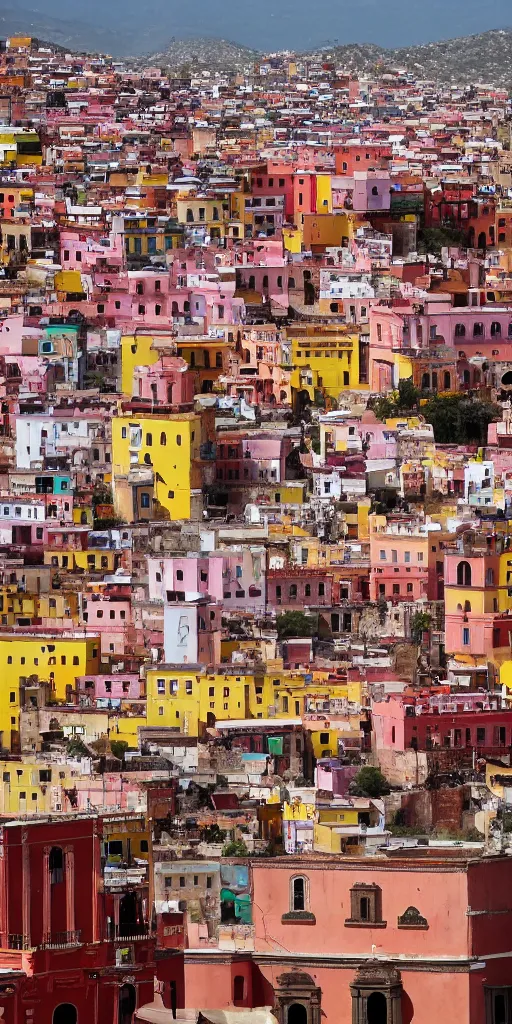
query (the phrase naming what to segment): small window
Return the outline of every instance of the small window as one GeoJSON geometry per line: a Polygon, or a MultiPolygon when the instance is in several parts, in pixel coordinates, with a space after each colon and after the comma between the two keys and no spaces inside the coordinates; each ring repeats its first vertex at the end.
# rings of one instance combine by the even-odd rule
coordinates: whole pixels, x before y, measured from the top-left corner
{"type": "Polygon", "coordinates": [[[345,925],[350,926],[385,926],[385,922],[382,921],[381,904],[381,891],[379,886],[372,884],[366,884],[362,883],[354,885],[350,891],[350,897],[351,917],[345,920],[345,925]]]}
{"type": "Polygon", "coordinates": [[[245,996],[245,980],[243,975],[235,975],[233,982],[233,1002],[235,1006],[240,1006],[244,1004],[245,996]]]}
{"type": "Polygon", "coordinates": [[[306,879],[302,876],[297,876],[292,879],[291,906],[291,911],[304,911],[306,908],[306,879]]]}

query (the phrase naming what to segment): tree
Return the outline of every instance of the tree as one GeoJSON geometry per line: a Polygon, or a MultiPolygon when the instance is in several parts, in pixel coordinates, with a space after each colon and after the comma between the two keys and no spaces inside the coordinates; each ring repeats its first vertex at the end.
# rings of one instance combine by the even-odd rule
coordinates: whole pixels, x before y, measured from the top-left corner
{"type": "Polygon", "coordinates": [[[422,407],[422,413],[426,421],[433,426],[435,442],[442,444],[464,444],[473,443],[482,445],[487,443],[487,431],[489,423],[500,418],[500,411],[497,406],[488,401],[471,397],[464,394],[443,395],[433,395],[422,407]]]}
{"type": "Polygon", "coordinates": [[[373,411],[377,419],[384,421],[393,417],[395,410],[394,402],[390,397],[384,396],[376,399],[373,404],[373,411]]]}
{"type": "Polygon", "coordinates": [[[402,412],[409,412],[417,409],[420,397],[420,393],[414,384],[412,378],[404,378],[399,380],[397,393],[395,391],[396,399],[396,403],[397,411],[402,412]]]}
{"type": "Polygon", "coordinates": [[[279,641],[292,637],[311,637],[315,630],[316,624],[314,619],[301,611],[292,610],[279,615],[276,622],[279,641]]]}
{"type": "Polygon", "coordinates": [[[423,633],[429,630],[432,622],[431,616],[429,613],[422,611],[417,611],[412,616],[410,625],[411,637],[416,646],[420,644],[422,639],[423,633]]]}
{"type": "Polygon", "coordinates": [[[427,254],[440,255],[443,248],[457,246],[463,248],[467,247],[467,240],[465,234],[460,230],[449,225],[441,227],[429,228],[424,228],[418,232],[417,245],[417,250],[419,254],[427,254]]]}
{"type": "Polygon", "coordinates": [[[68,742],[66,752],[68,757],[91,757],[91,752],[79,737],[74,737],[68,742]]]}
{"type": "Polygon", "coordinates": [[[126,752],[129,748],[129,743],[124,740],[111,740],[110,745],[113,756],[119,760],[124,762],[126,752]]]}
{"type": "Polygon", "coordinates": [[[368,766],[364,766],[360,770],[351,784],[350,789],[353,794],[373,798],[378,798],[390,792],[390,787],[386,778],[378,767],[368,766]]]}
{"type": "Polygon", "coordinates": [[[227,832],[219,827],[217,823],[213,823],[213,824],[205,826],[201,829],[200,838],[202,842],[217,844],[224,843],[227,835],[227,832]]]}
{"type": "Polygon", "coordinates": [[[390,392],[388,395],[377,398],[373,403],[373,410],[377,418],[383,421],[398,415],[415,411],[418,406],[420,395],[419,391],[414,384],[412,378],[404,378],[399,381],[397,389],[390,392]]]}
{"type": "Polygon", "coordinates": [[[249,851],[248,848],[243,840],[239,839],[230,842],[225,845],[222,851],[222,856],[229,857],[245,857],[249,855],[249,851]]]}

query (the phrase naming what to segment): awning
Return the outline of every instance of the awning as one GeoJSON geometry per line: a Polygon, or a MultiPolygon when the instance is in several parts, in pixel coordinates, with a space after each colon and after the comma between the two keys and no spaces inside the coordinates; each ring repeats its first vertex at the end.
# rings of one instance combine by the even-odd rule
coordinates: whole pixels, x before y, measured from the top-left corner
{"type": "Polygon", "coordinates": [[[201,1014],[212,1024],[278,1024],[277,1020],[271,1011],[271,1007],[262,1007],[253,1009],[213,1010],[200,1010],[201,1014]]]}
{"type": "Polygon", "coordinates": [[[212,1024],[278,1024],[277,1020],[271,1011],[271,1007],[261,1007],[253,1009],[211,1010],[203,1010],[197,1011],[191,1010],[177,1011],[177,1018],[173,1018],[172,1010],[165,1007],[160,994],[156,994],[153,1002],[135,1010],[135,1022],[147,1022],[147,1024],[190,1024],[200,1015],[212,1024]]]}

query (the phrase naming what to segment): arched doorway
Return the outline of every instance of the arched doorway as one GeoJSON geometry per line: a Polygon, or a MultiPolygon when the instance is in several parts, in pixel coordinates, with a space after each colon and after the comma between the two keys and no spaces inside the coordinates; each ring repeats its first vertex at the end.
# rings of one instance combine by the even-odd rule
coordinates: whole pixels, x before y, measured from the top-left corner
{"type": "Polygon", "coordinates": [[[134,986],[130,984],[125,984],[119,989],[118,1006],[118,1024],[132,1024],[133,1014],[136,1007],[136,990],[134,986]]]}
{"type": "Polygon", "coordinates": [[[279,1024],[321,1024],[321,989],[316,985],[310,975],[297,971],[278,976],[275,992],[277,1013],[279,1024]]]}
{"type": "Polygon", "coordinates": [[[367,1008],[367,1024],[387,1024],[388,1015],[387,1012],[387,1000],[385,994],[381,992],[374,992],[368,997],[367,1008]]]}
{"type": "Polygon", "coordinates": [[[352,1024],[397,1024],[402,1020],[401,1011],[401,1004],[403,993],[403,989],[400,972],[386,965],[376,965],[360,968],[350,986],[352,998],[352,1024]]]}
{"type": "Polygon", "coordinates": [[[287,1024],[308,1024],[308,1016],[306,1007],[300,1003],[293,1003],[289,1005],[287,1015],[287,1024]]]}
{"type": "Polygon", "coordinates": [[[53,1014],[52,1024],[77,1024],[78,1018],[76,1007],[73,1004],[65,1003],[56,1007],[53,1014]]]}

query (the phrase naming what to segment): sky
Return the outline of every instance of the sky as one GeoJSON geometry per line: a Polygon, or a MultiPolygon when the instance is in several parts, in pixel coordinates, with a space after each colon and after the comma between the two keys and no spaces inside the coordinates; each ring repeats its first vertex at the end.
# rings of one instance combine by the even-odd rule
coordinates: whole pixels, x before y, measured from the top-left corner
{"type": "Polygon", "coordinates": [[[443,0],[256,0],[185,0],[45,0],[26,0],[21,6],[43,14],[105,29],[120,39],[130,38],[133,52],[142,52],[149,47],[163,48],[167,39],[202,35],[222,37],[265,51],[286,48],[305,49],[336,40],[340,43],[371,42],[390,47],[403,46],[481,32],[488,29],[512,27],[512,0],[451,0],[451,4],[443,0]]]}

